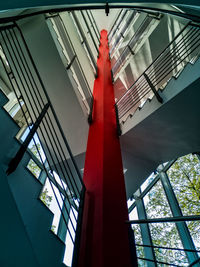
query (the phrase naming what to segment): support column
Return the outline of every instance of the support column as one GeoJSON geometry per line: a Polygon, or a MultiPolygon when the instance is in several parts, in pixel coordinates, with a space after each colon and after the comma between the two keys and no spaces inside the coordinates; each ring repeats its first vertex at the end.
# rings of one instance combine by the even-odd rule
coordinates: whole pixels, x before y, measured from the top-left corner
{"type": "Polygon", "coordinates": [[[99,52],[99,57],[97,62],[98,68],[98,78],[95,80],[93,94],[94,98],[93,121],[90,127],[89,132],[84,173],[84,181],[86,188],[86,192],[84,206],[80,248],[78,263],[78,267],[108,267],[112,266],[119,267],[128,267],[137,265],[131,265],[131,257],[128,234],[128,226],[125,222],[128,218],[128,212],[127,208],[124,178],[119,139],[117,135],[116,124],[114,93],[111,77],[111,67],[109,57],[109,53],[107,37],[107,33],[104,29],[101,33],[99,52]]]}

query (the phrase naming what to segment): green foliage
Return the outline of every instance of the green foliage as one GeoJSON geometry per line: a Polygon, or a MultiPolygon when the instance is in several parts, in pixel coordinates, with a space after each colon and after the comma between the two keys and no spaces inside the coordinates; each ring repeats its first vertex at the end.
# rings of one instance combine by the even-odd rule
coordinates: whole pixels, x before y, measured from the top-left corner
{"type": "Polygon", "coordinates": [[[43,203],[48,207],[50,207],[50,204],[52,200],[52,196],[48,195],[48,191],[46,187],[45,190],[41,193],[40,198],[43,203]]]}
{"type": "MultiPolygon", "coordinates": [[[[187,216],[188,215],[200,215],[200,161],[196,155],[189,154],[183,157],[179,158],[167,172],[171,183],[177,198],[182,211],[183,215],[187,216]]],[[[194,221],[190,222],[186,222],[189,230],[197,249],[200,249],[200,221],[194,221]]]]}
{"type": "MultiPolygon", "coordinates": [[[[36,164],[34,160],[30,159],[29,163],[28,163],[27,167],[33,174],[36,178],[38,178],[41,172],[41,171],[40,167],[36,164]]],[[[39,159],[40,159],[40,157],[38,151],[40,152],[41,151],[41,147],[39,143],[37,144],[37,148],[35,144],[30,147],[31,152],[39,159]]]]}
{"type": "Polygon", "coordinates": [[[183,214],[184,215],[199,215],[200,213],[200,203],[199,205],[200,197],[200,165],[197,156],[190,154],[189,155],[179,158],[167,172],[169,177],[183,214]]]}
{"type": "MultiPolygon", "coordinates": [[[[183,215],[200,215],[200,162],[196,155],[189,154],[178,159],[170,168],[167,172],[174,191],[182,211],[183,215]]],[[[148,219],[149,218],[171,217],[172,215],[164,190],[160,181],[159,180],[144,198],[145,207],[148,219]]],[[[153,244],[157,246],[180,248],[183,248],[181,240],[177,229],[175,223],[158,223],[156,224],[149,224],[153,244]]],[[[185,252],[171,250],[159,249],[155,249],[155,252],[157,260],[175,264],[182,266],[188,266],[188,261],[185,252]]],[[[200,225],[199,221],[187,222],[187,225],[197,249],[200,249],[200,225]]],[[[133,226],[134,230],[136,243],[142,244],[141,232],[139,226],[133,226]]],[[[144,252],[142,247],[137,247],[138,256],[144,257],[144,252]]],[[[138,266],[144,266],[144,262],[140,262],[138,266]]]]}

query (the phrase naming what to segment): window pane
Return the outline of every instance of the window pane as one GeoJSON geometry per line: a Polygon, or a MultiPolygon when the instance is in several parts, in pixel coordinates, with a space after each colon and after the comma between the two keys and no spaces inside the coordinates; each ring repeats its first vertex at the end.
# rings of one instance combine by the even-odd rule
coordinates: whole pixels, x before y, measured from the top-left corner
{"type": "MultiPolygon", "coordinates": [[[[133,224],[132,226],[133,232],[134,230],[135,242],[137,244],[143,244],[142,239],[140,227],[138,224],[133,224]]],[[[144,248],[141,246],[136,246],[137,257],[145,258],[144,253],[144,248]]],[[[135,207],[129,215],[129,219],[132,220],[137,220],[138,218],[137,210],[135,207]]],[[[145,261],[138,259],[138,266],[141,267],[145,267],[147,266],[145,261]]]]}
{"type": "Polygon", "coordinates": [[[38,178],[40,176],[41,170],[39,166],[31,159],[30,160],[27,166],[27,167],[36,178],[38,178]]]}
{"type": "Polygon", "coordinates": [[[167,173],[179,203],[180,207],[182,211],[183,215],[187,216],[188,215],[200,215],[200,164],[198,159],[196,155],[189,154],[178,159],[170,168],[167,173]]]}
{"type": "Polygon", "coordinates": [[[158,181],[149,192],[149,193],[145,195],[144,200],[145,207],[148,219],[149,218],[155,218],[168,217],[172,216],[170,209],[164,190],[160,181],[158,181]]]}
{"type": "MultiPolygon", "coordinates": [[[[154,224],[149,224],[152,240],[154,246],[158,246],[172,248],[183,248],[176,226],[174,223],[156,223],[154,224]]],[[[156,260],[159,261],[176,264],[182,266],[188,266],[188,262],[184,251],[170,250],[166,249],[156,248],[155,249],[156,260]]],[[[164,266],[161,264],[157,266],[164,266]]]]}
{"type": "MultiPolygon", "coordinates": [[[[191,222],[186,222],[190,233],[193,240],[195,246],[197,250],[200,250],[200,221],[189,221],[191,222]]],[[[200,257],[200,254],[199,255],[200,257]]]]}

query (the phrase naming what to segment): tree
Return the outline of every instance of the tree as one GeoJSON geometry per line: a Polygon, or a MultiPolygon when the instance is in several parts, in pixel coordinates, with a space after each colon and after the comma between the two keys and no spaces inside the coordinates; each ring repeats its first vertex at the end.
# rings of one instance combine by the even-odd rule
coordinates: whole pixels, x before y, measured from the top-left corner
{"type": "MultiPolygon", "coordinates": [[[[182,211],[183,215],[200,215],[200,164],[197,156],[190,154],[178,159],[169,169],[167,173],[182,211]]],[[[148,218],[165,217],[171,217],[172,215],[164,190],[160,181],[159,180],[144,198],[145,207],[148,218]]],[[[169,247],[182,248],[182,244],[175,223],[158,223],[156,224],[149,224],[153,244],[157,246],[169,247]]],[[[188,262],[185,253],[180,251],[161,249],[155,249],[156,257],[158,261],[163,261],[168,263],[172,263],[183,266],[187,266],[188,262]]],[[[190,232],[197,249],[200,249],[200,225],[199,221],[187,222],[187,224],[190,232]]],[[[142,243],[141,234],[139,226],[134,226],[134,228],[136,243],[142,243]]],[[[144,255],[142,246],[137,248],[139,256],[144,255]]],[[[139,262],[139,266],[144,266],[144,261],[139,262]]]]}

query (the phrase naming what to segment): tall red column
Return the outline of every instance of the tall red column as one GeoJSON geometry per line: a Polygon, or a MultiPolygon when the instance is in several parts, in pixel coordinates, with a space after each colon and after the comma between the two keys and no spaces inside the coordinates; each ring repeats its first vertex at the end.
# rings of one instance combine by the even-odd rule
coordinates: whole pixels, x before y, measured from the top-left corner
{"type": "Polygon", "coordinates": [[[78,264],[79,267],[131,267],[129,240],[128,239],[128,227],[125,222],[128,218],[123,170],[119,138],[117,137],[114,93],[111,77],[111,67],[109,57],[109,51],[107,37],[107,33],[104,29],[101,33],[101,37],[99,51],[99,57],[97,62],[98,68],[98,78],[95,80],[93,94],[94,98],[93,117],[93,122],[90,127],[89,132],[84,172],[84,182],[86,186],[86,193],[84,205],[80,248],[78,264]]]}

